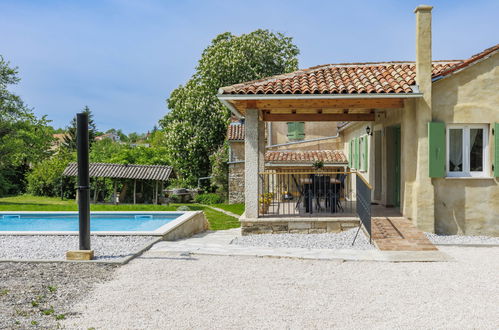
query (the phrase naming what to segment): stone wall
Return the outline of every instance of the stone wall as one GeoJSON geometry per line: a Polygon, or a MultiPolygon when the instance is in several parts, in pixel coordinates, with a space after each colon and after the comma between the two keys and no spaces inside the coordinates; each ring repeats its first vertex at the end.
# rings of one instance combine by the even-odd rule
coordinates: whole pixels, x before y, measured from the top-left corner
{"type": "Polygon", "coordinates": [[[305,220],[286,220],[282,219],[255,221],[241,221],[241,231],[242,235],[265,234],[279,234],[288,233],[311,234],[338,232],[358,227],[359,225],[359,220],[328,219],[324,218],[325,219],[305,220]]]}
{"type": "Polygon", "coordinates": [[[244,203],[244,160],[244,141],[230,141],[230,157],[228,178],[229,190],[229,203],[244,203]]]}

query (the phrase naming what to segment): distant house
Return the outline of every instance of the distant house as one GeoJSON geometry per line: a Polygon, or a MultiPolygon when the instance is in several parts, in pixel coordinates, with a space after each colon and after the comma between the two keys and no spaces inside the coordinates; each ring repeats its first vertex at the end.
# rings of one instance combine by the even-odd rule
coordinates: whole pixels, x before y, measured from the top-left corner
{"type": "MultiPolygon", "coordinates": [[[[228,138],[231,145],[231,163],[244,162],[244,173],[239,165],[237,177],[232,171],[234,181],[244,188],[245,214],[240,218],[243,232],[307,231],[318,232],[348,228],[347,219],[369,219],[376,208],[381,216],[392,214],[405,217],[421,230],[443,234],[499,235],[499,44],[487,49],[467,59],[436,61],[432,59],[431,6],[419,6],[416,10],[416,61],[330,64],[221,88],[218,97],[237,118],[244,118],[244,125],[234,122],[229,128],[228,138]],[[304,166],[318,159],[323,149],[347,159],[346,170],[338,177],[335,170],[309,169],[305,176],[290,168],[285,172],[275,169],[276,161],[282,166],[298,160],[304,166]],[[338,137],[328,140],[311,142],[310,146],[294,142],[308,139],[307,132],[318,138],[336,134],[339,125],[338,137]]],[[[335,162],[330,167],[345,168],[343,163],[335,162]]]]}
{"type": "Polygon", "coordinates": [[[64,142],[64,140],[67,135],[66,133],[56,133],[58,134],[53,134],[52,136],[54,140],[50,148],[51,151],[55,151],[55,150],[59,149],[64,142]]]}
{"type": "Polygon", "coordinates": [[[114,132],[110,132],[102,135],[97,136],[93,139],[96,141],[100,141],[106,139],[110,139],[115,142],[120,142],[120,138],[118,134],[114,132]]]}

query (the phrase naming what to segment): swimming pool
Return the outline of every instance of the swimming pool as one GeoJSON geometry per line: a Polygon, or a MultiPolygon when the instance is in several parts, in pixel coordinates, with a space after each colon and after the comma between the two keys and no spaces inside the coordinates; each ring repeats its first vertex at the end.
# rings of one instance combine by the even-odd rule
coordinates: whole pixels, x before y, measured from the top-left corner
{"type": "MultiPolygon", "coordinates": [[[[134,234],[153,235],[163,234],[170,229],[188,219],[194,212],[91,212],[90,228],[92,234],[134,234]]],[[[74,234],[78,233],[79,224],[78,219],[78,212],[0,212],[0,234],[31,234],[35,233],[44,234],[74,234]]]]}

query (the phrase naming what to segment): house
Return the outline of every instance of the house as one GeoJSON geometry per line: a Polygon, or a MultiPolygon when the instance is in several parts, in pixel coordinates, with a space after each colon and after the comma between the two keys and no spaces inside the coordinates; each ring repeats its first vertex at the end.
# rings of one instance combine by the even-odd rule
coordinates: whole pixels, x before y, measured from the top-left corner
{"type": "Polygon", "coordinates": [[[65,133],[54,133],[56,134],[52,134],[53,141],[50,148],[51,151],[55,151],[59,149],[64,142],[67,135],[69,134],[65,133]]]}
{"type": "Polygon", "coordinates": [[[115,132],[109,132],[95,137],[94,140],[96,141],[100,141],[106,139],[110,139],[114,142],[120,142],[120,136],[115,132]]]}
{"type": "Polygon", "coordinates": [[[416,7],[416,62],[351,63],[323,65],[290,73],[221,88],[218,97],[237,118],[244,118],[244,190],[245,212],[240,219],[244,233],[296,231],[317,232],[349,228],[353,219],[369,225],[372,217],[397,214],[406,218],[422,231],[444,234],[499,235],[499,79],[499,44],[464,60],[432,60],[431,39],[431,6],[416,7]],[[334,131],[340,122],[338,142],[343,145],[333,150],[343,150],[348,162],[346,171],[309,170],[303,175],[293,171],[279,172],[270,167],[265,135],[270,136],[267,128],[293,124],[319,122],[334,131]]]}

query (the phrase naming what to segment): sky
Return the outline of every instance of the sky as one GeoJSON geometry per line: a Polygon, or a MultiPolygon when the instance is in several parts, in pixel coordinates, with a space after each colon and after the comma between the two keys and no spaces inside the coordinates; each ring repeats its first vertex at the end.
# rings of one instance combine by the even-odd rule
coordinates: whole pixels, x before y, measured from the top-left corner
{"type": "MultiPolygon", "coordinates": [[[[204,49],[216,35],[228,31],[238,35],[261,28],[283,33],[291,37],[300,50],[299,67],[304,68],[329,63],[400,60],[415,60],[415,19],[413,10],[421,1],[351,1],[207,0],[84,0],[45,1],[41,0],[0,0],[0,54],[14,66],[19,67],[20,84],[10,89],[22,97],[38,116],[47,115],[55,128],[67,126],[73,116],[87,104],[92,110],[97,127],[101,132],[111,128],[122,129],[125,133],[149,131],[167,112],[166,99],[175,88],[189,80],[204,49]]],[[[499,42],[499,0],[455,1],[425,1],[433,7],[433,59],[460,59],[469,57],[499,42]]]]}

